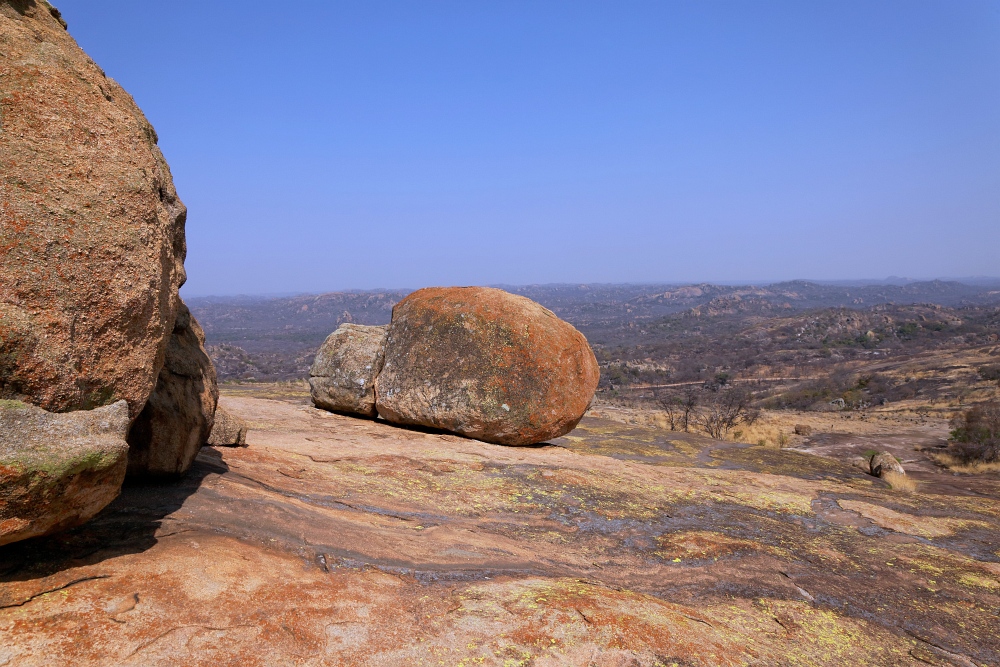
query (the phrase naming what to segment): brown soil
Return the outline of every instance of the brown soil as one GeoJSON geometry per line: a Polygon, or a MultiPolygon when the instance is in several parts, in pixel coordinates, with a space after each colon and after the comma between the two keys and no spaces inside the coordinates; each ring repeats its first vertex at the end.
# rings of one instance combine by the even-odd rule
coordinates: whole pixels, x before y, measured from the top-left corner
{"type": "MultiPolygon", "coordinates": [[[[844,462],[801,452],[730,442],[590,417],[566,437],[532,448],[511,448],[322,412],[306,404],[302,390],[290,386],[256,399],[248,388],[224,388],[224,407],[250,422],[249,448],[205,448],[184,481],[158,486],[132,486],[93,522],[62,535],[0,548],[0,664],[243,665],[991,665],[1000,664],[996,609],[1000,600],[1000,475],[958,476],[932,471],[914,473],[958,482],[922,482],[916,493],[900,493],[844,462]]],[[[856,446],[816,436],[807,447],[819,451],[856,446]]]]}

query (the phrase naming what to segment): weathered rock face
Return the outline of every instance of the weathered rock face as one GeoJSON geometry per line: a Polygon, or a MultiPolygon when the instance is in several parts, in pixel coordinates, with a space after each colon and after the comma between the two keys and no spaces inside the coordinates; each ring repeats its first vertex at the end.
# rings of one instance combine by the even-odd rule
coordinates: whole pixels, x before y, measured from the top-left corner
{"type": "Polygon", "coordinates": [[[389,329],[383,368],[376,381],[377,411],[387,421],[440,428],[496,444],[519,445],[533,444],[567,433],[578,423],[593,397],[599,378],[598,364],[583,334],[532,300],[496,289],[471,287],[467,288],[426,288],[413,293],[396,305],[389,329]]]}
{"type": "Polygon", "coordinates": [[[207,445],[218,446],[246,446],[246,437],[248,429],[247,423],[239,417],[224,409],[222,405],[218,405],[215,412],[213,426],[207,441],[207,445]]]}
{"type": "Polygon", "coordinates": [[[880,452],[873,455],[870,460],[870,471],[872,475],[880,478],[890,472],[905,476],[905,470],[895,457],[890,452],[880,452]]]}
{"type": "Polygon", "coordinates": [[[56,414],[16,401],[1,401],[0,406],[0,545],[54,532],[80,524],[94,516],[118,495],[125,474],[128,451],[125,437],[128,426],[128,407],[124,401],[95,410],[56,414]]]}
{"type": "Polygon", "coordinates": [[[368,326],[346,323],[341,325],[325,341],[319,350],[310,371],[311,398],[316,406],[324,409],[358,414],[372,417],[376,416],[375,380],[382,367],[388,327],[380,326],[368,326]]]}
{"type": "Polygon", "coordinates": [[[219,397],[219,391],[212,362],[205,351],[205,335],[187,307],[181,303],[167,349],[165,362],[156,383],[156,388],[129,431],[128,473],[130,477],[155,477],[179,475],[187,471],[211,432],[219,397]]]}
{"type": "Polygon", "coordinates": [[[53,411],[85,409],[125,399],[133,417],[139,413],[154,387],[177,310],[178,288],[183,282],[185,208],[179,200],[153,130],[130,96],[81,50],[67,32],[57,13],[44,0],[0,0],[0,321],[0,398],[22,399],[53,411]]]}
{"type": "Polygon", "coordinates": [[[189,469],[202,445],[206,443],[212,430],[218,398],[218,390],[215,371],[204,348],[204,333],[185,305],[181,303],[175,325],[167,347],[165,362],[157,380],[155,390],[129,431],[128,476],[171,476],[184,473],[189,469]]]}

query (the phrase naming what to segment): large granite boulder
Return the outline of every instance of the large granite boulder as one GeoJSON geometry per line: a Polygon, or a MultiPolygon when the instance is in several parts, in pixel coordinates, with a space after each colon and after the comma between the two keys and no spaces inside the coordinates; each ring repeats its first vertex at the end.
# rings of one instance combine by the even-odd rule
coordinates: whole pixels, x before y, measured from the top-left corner
{"type": "Polygon", "coordinates": [[[241,447],[246,446],[246,439],[249,428],[245,420],[224,409],[221,404],[216,407],[213,426],[206,444],[214,446],[220,446],[241,447]]]}
{"type": "Polygon", "coordinates": [[[212,429],[218,398],[218,390],[215,370],[204,348],[204,332],[182,302],[167,348],[165,361],[152,394],[128,433],[129,452],[128,461],[128,475],[139,477],[148,476],[159,477],[180,475],[189,469],[203,444],[207,442],[212,429]]]}
{"type": "Polygon", "coordinates": [[[93,410],[56,414],[22,402],[5,400],[0,402],[0,545],[62,530],[85,522],[117,497],[126,471],[128,448],[125,438],[129,422],[128,407],[125,401],[93,410]]]}
{"type": "Polygon", "coordinates": [[[584,336],[569,324],[532,300],[496,289],[471,287],[463,288],[426,288],[413,293],[395,305],[387,338],[384,363],[376,381],[377,413],[390,422],[439,428],[496,444],[531,445],[572,431],[588,407],[599,381],[599,366],[584,336]]]}
{"type": "Polygon", "coordinates": [[[329,335],[318,351],[310,371],[309,381],[312,400],[317,407],[329,410],[358,414],[371,417],[376,417],[375,380],[382,367],[387,331],[386,326],[368,326],[346,323],[329,335]]]}
{"type": "Polygon", "coordinates": [[[0,259],[0,398],[17,399],[59,412],[97,407],[125,398],[133,419],[142,410],[155,385],[178,306],[178,287],[184,282],[185,210],[176,193],[154,131],[130,96],[78,47],[55,10],[43,0],[1,0],[0,5],[0,259]]]}

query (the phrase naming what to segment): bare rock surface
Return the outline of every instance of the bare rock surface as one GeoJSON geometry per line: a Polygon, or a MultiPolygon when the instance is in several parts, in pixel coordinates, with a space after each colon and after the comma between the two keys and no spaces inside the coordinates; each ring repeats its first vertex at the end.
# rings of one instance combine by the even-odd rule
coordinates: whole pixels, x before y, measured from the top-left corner
{"type": "Polygon", "coordinates": [[[124,438],[128,427],[128,408],[124,400],[107,407],[64,414],[51,413],[37,407],[14,401],[0,401],[0,545],[41,535],[78,525],[94,516],[117,496],[125,474],[128,448],[124,438]]]}
{"type": "Polygon", "coordinates": [[[207,442],[213,427],[218,397],[218,389],[214,368],[204,348],[204,332],[182,302],[168,343],[165,360],[152,395],[132,425],[128,435],[129,451],[128,473],[130,477],[181,475],[189,469],[202,445],[207,442]]]}
{"type": "Polygon", "coordinates": [[[1,0],[0,11],[0,398],[21,399],[53,411],[87,409],[125,399],[134,418],[153,390],[177,310],[178,288],[183,282],[185,208],[176,195],[168,166],[156,145],[157,135],[130,96],[77,46],[54,9],[42,0],[1,0]]]}
{"type": "Polygon", "coordinates": [[[376,416],[375,379],[382,368],[387,332],[386,326],[369,326],[345,323],[329,335],[318,351],[310,371],[309,383],[314,404],[320,408],[372,417],[376,416]]]}
{"type": "Polygon", "coordinates": [[[513,448],[343,416],[310,407],[305,392],[292,400],[227,397],[226,408],[252,425],[249,448],[204,448],[187,477],[155,488],[126,486],[121,497],[91,522],[60,535],[5,546],[0,554],[0,662],[10,665],[276,665],[724,665],[1000,665],[995,611],[1000,604],[1000,475],[981,475],[964,482],[976,494],[938,493],[893,493],[885,483],[841,462],[798,452],[751,446],[586,417],[573,433],[538,448],[513,448]]]}
{"type": "Polygon", "coordinates": [[[213,425],[206,444],[214,446],[246,446],[246,440],[248,429],[246,421],[225,409],[220,401],[216,408],[213,425]]]}
{"type": "Polygon", "coordinates": [[[377,413],[390,422],[438,428],[496,444],[529,445],[562,435],[573,429],[589,406],[599,379],[599,367],[586,339],[580,332],[534,301],[493,288],[470,287],[464,288],[426,288],[412,293],[394,307],[386,347],[384,366],[376,381],[377,413]]]}

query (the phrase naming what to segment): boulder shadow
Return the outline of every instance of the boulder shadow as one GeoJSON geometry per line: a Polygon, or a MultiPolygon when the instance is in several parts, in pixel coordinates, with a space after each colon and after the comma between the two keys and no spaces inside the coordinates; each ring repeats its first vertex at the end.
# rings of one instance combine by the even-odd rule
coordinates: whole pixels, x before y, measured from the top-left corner
{"type": "Polygon", "coordinates": [[[542,449],[547,447],[566,448],[564,445],[547,441],[522,445],[509,445],[489,442],[444,429],[414,424],[402,424],[390,422],[380,417],[372,418],[345,413],[335,412],[344,416],[364,419],[380,425],[400,430],[432,435],[446,436],[457,440],[461,440],[488,445],[513,449],[542,449]]]}
{"type": "Polygon", "coordinates": [[[230,470],[219,452],[211,447],[203,447],[189,471],[181,478],[158,481],[126,481],[119,496],[101,512],[85,524],[53,535],[34,538],[0,547],[0,584],[44,578],[66,569],[96,564],[108,558],[146,551],[158,542],[157,535],[166,517],[180,508],[188,497],[196,492],[207,477],[226,473],[230,470]]]}

